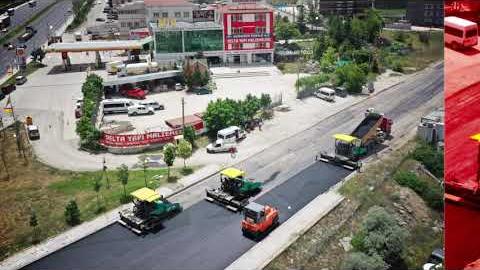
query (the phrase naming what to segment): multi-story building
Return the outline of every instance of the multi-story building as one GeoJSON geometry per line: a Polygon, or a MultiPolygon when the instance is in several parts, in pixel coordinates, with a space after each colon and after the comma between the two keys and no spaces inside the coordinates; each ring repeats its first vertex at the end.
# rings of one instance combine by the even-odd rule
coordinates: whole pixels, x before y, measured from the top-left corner
{"type": "Polygon", "coordinates": [[[371,0],[374,7],[378,9],[402,9],[406,8],[407,4],[407,0],[371,0]]]}
{"type": "Polygon", "coordinates": [[[200,9],[199,5],[194,4],[190,2],[183,0],[145,0],[146,16],[147,24],[156,22],[160,19],[166,19],[164,18],[174,19],[178,22],[193,22],[193,10],[200,9]]]}
{"type": "Polygon", "coordinates": [[[118,7],[118,17],[120,33],[123,37],[124,36],[128,35],[130,30],[136,29],[143,28],[147,27],[146,20],[146,14],[145,6],[143,1],[136,1],[134,2],[129,2],[122,4],[118,7]]]}
{"type": "Polygon", "coordinates": [[[328,16],[329,15],[333,15],[352,16],[359,13],[363,13],[367,8],[371,7],[371,0],[319,0],[319,10],[320,14],[328,16]]]}
{"type": "Polygon", "coordinates": [[[239,4],[237,5],[228,5],[222,6],[217,9],[222,15],[220,21],[223,25],[224,37],[225,63],[244,63],[273,62],[274,37],[274,18],[273,11],[264,6],[255,4],[239,4]]]}
{"type": "Polygon", "coordinates": [[[155,59],[160,62],[168,62],[181,60],[186,56],[191,56],[200,53],[211,63],[240,64],[273,62],[274,44],[275,39],[274,32],[274,16],[272,10],[264,6],[257,4],[221,4],[211,5],[205,8],[192,9],[191,22],[179,21],[174,18],[163,17],[154,22],[150,22],[150,28],[154,37],[155,59]]]}
{"type": "Polygon", "coordinates": [[[443,0],[410,0],[408,1],[406,18],[414,25],[429,26],[436,26],[440,27],[443,26],[444,11],[443,0]]]}

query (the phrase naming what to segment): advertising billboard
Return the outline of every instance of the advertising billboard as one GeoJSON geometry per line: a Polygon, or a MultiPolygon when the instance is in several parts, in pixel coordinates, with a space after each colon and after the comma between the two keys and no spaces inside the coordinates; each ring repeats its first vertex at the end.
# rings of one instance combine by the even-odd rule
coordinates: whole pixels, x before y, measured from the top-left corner
{"type": "Polygon", "coordinates": [[[193,22],[201,22],[214,21],[214,10],[193,10],[193,22]]]}

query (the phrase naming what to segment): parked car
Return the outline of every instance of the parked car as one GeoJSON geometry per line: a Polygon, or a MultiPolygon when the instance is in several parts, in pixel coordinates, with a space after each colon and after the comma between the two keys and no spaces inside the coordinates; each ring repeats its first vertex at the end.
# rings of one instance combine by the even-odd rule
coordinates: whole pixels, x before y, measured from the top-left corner
{"type": "Polygon", "coordinates": [[[210,153],[231,152],[233,149],[233,152],[236,148],[236,144],[231,142],[226,142],[222,139],[217,139],[214,143],[210,143],[206,148],[206,152],[209,153],[210,153]]]}
{"type": "Polygon", "coordinates": [[[36,140],[40,139],[40,136],[38,127],[34,125],[28,125],[27,128],[27,133],[30,140],[36,140]]]}
{"type": "Polygon", "coordinates": [[[432,270],[443,269],[444,255],[444,250],[440,248],[438,249],[433,250],[426,264],[423,265],[423,270],[432,270]]]}
{"type": "Polygon", "coordinates": [[[143,89],[139,88],[135,88],[131,89],[127,89],[121,90],[121,94],[126,97],[130,98],[139,99],[145,99],[146,97],[146,93],[143,89]]]}
{"type": "Polygon", "coordinates": [[[348,96],[348,94],[347,90],[343,87],[336,87],[335,90],[335,95],[339,96],[340,97],[344,98],[348,96]]]}
{"type": "Polygon", "coordinates": [[[143,102],[139,102],[139,104],[145,106],[154,108],[154,110],[164,110],[165,108],[163,104],[159,104],[158,102],[154,101],[141,101],[143,102]]]}
{"type": "Polygon", "coordinates": [[[197,88],[193,88],[193,93],[194,93],[198,95],[212,94],[211,93],[211,92],[208,88],[204,87],[195,87],[197,88]]]}
{"type": "Polygon", "coordinates": [[[151,107],[146,106],[142,105],[135,105],[128,107],[128,116],[145,115],[153,115],[154,113],[154,109],[151,107]]]}
{"type": "Polygon", "coordinates": [[[313,93],[317,97],[326,101],[333,102],[335,101],[335,94],[336,94],[335,90],[332,89],[327,87],[322,87],[313,93]]]}
{"type": "Polygon", "coordinates": [[[96,18],[96,21],[100,22],[104,22],[106,20],[103,18],[96,18]]]}
{"type": "Polygon", "coordinates": [[[8,95],[9,94],[15,90],[16,90],[16,86],[13,84],[9,84],[9,85],[2,87],[1,91],[4,95],[8,95]]]}
{"type": "Polygon", "coordinates": [[[27,80],[27,78],[25,77],[26,76],[20,75],[15,78],[16,84],[17,85],[23,85],[27,80]]]}
{"type": "Polygon", "coordinates": [[[0,101],[4,99],[6,96],[3,92],[0,92],[0,101]]]}
{"type": "Polygon", "coordinates": [[[175,90],[178,91],[184,90],[186,88],[180,83],[176,83],[175,86],[175,90]]]}

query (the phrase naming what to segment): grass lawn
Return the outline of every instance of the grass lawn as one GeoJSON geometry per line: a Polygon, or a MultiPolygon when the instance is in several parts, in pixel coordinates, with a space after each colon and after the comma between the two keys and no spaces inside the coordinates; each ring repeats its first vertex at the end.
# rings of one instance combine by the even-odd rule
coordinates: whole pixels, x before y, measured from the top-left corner
{"type": "MultiPolygon", "coordinates": [[[[32,244],[32,229],[29,225],[30,213],[35,210],[38,221],[38,240],[42,240],[55,235],[69,228],[64,221],[64,213],[65,207],[69,200],[75,199],[80,209],[82,221],[93,219],[98,213],[97,195],[93,187],[93,180],[102,172],[79,172],[63,171],[51,168],[34,160],[31,156],[31,149],[27,147],[26,160],[18,156],[15,141],[13,137],[13,130],[8,130],[6,138],[0,135],[0,156],[4,154],[9,176],[8,178],[1,158],[0,161],[0,260],[32,244]]],[[[121,204],[120,199],[123,195],[123,188],[116,175],[116,171],[109,171],[107,175],[111,186],[108,190],[106,178],[101,181],[102,185],[98,198],[102,207],[102,211],[107,211],[115,208],[121,204]]],[[[147,169],[146,174],[147,183],[150,188],[156,188],[167,183],[167,169],[162,168],[158,169],[147,169]]],[[[130,178],[125,190],[129,193],[145,185],[143,170],[130,170],[130,178]]],[[[171,174],[175,180],[181,177],[181,168],[171,170],[171,174]]],[[[22,138],[26,138],[24,133],[22,138]]]]}

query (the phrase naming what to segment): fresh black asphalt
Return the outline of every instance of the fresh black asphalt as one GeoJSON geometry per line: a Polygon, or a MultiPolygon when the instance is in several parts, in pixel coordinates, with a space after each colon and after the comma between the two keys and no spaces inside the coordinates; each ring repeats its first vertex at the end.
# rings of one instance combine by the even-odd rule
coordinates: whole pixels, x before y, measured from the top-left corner
{"type": "MultiPolygon", "coordinates": [[[[202,200],[174,218],[164,223],[165,228],[154,234],[150,234],[144,237],[139,237],[117,224],[112,225],[63,249],[25,267],[24,269],[117,269],[223,269],[253,246],[255,242],[242,236],[240,225],[242,218],[241,214],[231,212],[222,207],[202,200]]],[[[348,175],[350,171],[329,164],[318,162],[310,166],[296,175],[259,197],[256,202],[272,205],[279,209],[281,222],[286,220],[320,194],[324,192],[348,175]]]]}

